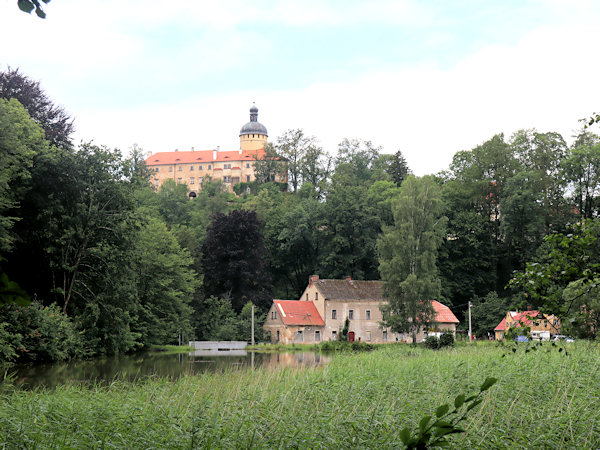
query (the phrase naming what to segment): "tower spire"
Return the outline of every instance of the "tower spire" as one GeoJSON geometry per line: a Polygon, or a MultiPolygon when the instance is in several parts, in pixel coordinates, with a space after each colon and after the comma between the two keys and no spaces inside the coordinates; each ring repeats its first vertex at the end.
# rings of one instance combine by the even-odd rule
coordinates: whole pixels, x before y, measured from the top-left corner
{"type": "Polygon", "coordinates": [[[253,102],[253,106],[250,109],[250,122],[257,122],[258,113],[258,109],[255,105],[255,102],[253,102]]]}

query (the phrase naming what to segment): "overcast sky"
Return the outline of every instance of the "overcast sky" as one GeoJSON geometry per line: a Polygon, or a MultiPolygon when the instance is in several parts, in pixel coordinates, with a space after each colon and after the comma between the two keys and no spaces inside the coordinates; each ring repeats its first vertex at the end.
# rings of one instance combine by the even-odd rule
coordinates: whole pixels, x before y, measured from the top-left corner
{"type": "Polygon", "coordinates": [[[415,174],[435,173],[448,167],[454,152],[470,149],[502,131],[507,136],[522,128],[561,132],[568,142],[581,125],[578,120],[600,110],[600,1],[567,0],[439,1],[388,0],[216,1],[175,2],[164,0],[54,0],[45,7],[45,21],[18,11],[15,0],[0,0],[0,70],[12,67],[41,82],[46,92],[75,118],[77,139],[127,150],[135,143],[151,152],[195,149],[239,149],[239,128],[248,121],[248,110],[254,100],[272,141],[286,129],[299,128],[317,137],[324,148],[333,154],[343,137],[367,139],[391,153],[401,149],[415,174]]]}

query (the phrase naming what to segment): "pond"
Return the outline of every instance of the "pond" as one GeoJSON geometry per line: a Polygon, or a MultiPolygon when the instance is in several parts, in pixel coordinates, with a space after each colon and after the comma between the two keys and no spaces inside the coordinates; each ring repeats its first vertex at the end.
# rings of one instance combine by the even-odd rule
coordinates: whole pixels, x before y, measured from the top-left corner
{"type": "Polygon", "coordinates": [[[238,368],[277,367],[281,366],[296,367],[311,367],[328,363],[332,357],[315,352],[283,352],[271,353],[249,352],[242,350],[234,352],[218,352],[209,353],[202,351],[186,353],[168,353],[154,352],[57,363],[12,366],[8,372],[16,386],[28,389],[39,387],[53,388],[63,384],[76,383],[99,383],[106,384],[116,380],[126,380],[130,381],[151,377],[166,377],[172,379],[204,372],[215,372],[238,368]]]}

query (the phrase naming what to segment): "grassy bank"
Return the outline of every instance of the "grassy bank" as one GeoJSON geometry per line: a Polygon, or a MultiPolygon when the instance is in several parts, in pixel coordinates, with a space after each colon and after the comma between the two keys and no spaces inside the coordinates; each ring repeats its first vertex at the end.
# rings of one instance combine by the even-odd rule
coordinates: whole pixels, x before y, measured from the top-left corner
{"type": "Polygon", "coordinates": [[[166,354],[179,353],[186,353],[196,350],[192,347],[188,346],[166,345],[154,345],[150,347],[150,352],[157,352],[166,354]]]}
{"type": "Polygon", "coordinates": [[[577,343],[569,347],[568,356],[547,345],[536,351],[524,352],[522,347],[516,353],[493,345],[462,346],[455,349],[435,351],[407,346],[387,346],[374,352],[338,354],[329,365],[321,368],[244,370],[182,378],[178,381],[152,380],[133,384],[115,383],[107,387],[90,388],[67,386],[51,391],[22,391],[3,388],[0,404],[0,441],[7,447],[87,447],[253,448],[299,447],[304,448],[382,448],[401,447],[399,434],[404,426],[415,427],[422,416],[433,412],[437,406],[452,401],[457,394],[473,392],[488,375],[500,379],[465,423],[466,433],[454,437],[453,446],[461,448],[503,448],[510,447],[591,448],[600,446],[600,350],[597,344],[577,343]]]}

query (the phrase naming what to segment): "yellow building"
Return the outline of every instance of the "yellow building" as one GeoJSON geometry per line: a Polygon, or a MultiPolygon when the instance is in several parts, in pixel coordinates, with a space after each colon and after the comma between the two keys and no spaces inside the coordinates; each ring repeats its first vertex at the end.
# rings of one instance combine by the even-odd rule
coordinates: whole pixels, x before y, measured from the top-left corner
{"type": "Polygon", "coordinates": [[[542,314],[537,310],[521,311],[509,311],[499,324],[494,330],[496,340],[504,340],[506,332],[510,329],[525,327],[529,327],[529,333],[533,339],[549,340],[553,334],[560,334],[561,324],[560,319],[554,315],[542,314]]]}
{"type": "Polygon", "coordinates": [[[254,163],[257,159],[264,157],[268,134],[266,127],[258,121],[258,109],[254,104],[250,109],[250,121],[242,127],[239,134],[240,142],[240,150],[228,151],[220,151],[220,149],[195,151],[193,147],[190,151],[184,151],[158,152],[147,157],[145,162],[151,173],[151,183],[157,190],[167,179],[173,179],[177,184],[188,184],[190,198],[195,196],[200,191],[203,180],[207,177],[223,181],[230,191],[235,184],[242,182],[251,182],[255,180],[254,163]]]}

